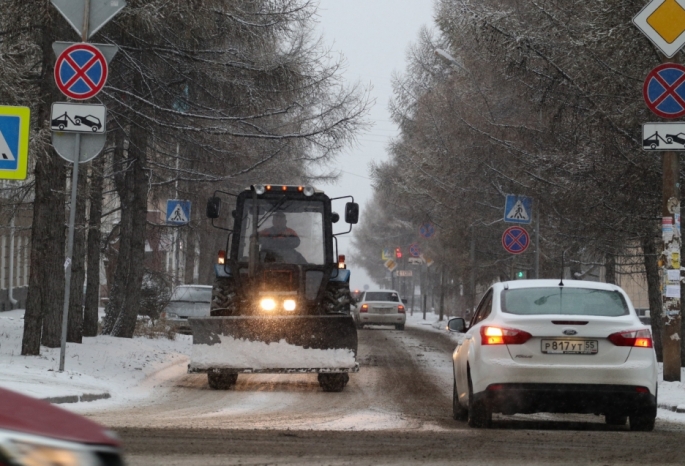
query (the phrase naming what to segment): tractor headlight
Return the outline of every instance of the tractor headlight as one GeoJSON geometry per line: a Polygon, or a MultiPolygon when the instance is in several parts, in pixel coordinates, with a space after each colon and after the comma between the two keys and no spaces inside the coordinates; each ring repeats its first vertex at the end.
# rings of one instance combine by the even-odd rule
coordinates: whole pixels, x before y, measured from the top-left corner
{"type": "Polygon", "coordinates": [[[265,193],[265,186],[263,185],[254,185],[254,188],[257,195],[261,195],[265,193]]]}
{"type": "Polygon", "coordinates": [[[313,187],[311,186],[306,186],[303,191],[304,195],[309,197],[313,195],[315,191],[313,187]]]}
{"type": "Polygon", "coordinates": [[[294,311],[296,308],[296,301],[292,299],[287,299],[283,302],[283,306],[284,310],[289,311],[294,311]]]}
{"type": "Polygon", "coordinates": [[[270,298],[265,298],[260,301],[260,305],[263,310],[268,311],[273,311],[276,307],[276,303],[274,299],[270,298]]]}

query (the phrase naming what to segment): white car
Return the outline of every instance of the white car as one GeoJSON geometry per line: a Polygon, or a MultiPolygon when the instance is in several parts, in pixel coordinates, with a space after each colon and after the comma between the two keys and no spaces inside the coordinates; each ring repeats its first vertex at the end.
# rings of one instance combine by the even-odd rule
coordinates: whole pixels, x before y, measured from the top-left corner
{"type": "Polygon", "coordinates": [[[362,328],[366,325],[394,325],[397,330],[404,330],[406,319],[406,312],[404,304],[401,300],[398,292],[393,290],[376,290],[374,291],[365,291],[356,305],[353,310],[354,317],[358,328],[362,328]]]}
{"type": "MultiPolygon", "coordinates": [[[[464,339],[453,354],[454,385],[453,390],[453,412],[455,420],[468,420],[471,427],[489,427],[494,412],[506,414],[543,412],[560,413],[591,413],[605,416],[606,424],[625,425],[629,417],[631,430],[650,431],[654,428],[657,405],[657,363],[650,328],[641,323],[626,293],[619,286],[593,282],[566,280],[522,280],[495,284],[484,295],[472,318],[464,339]]],[[[449,321],[448,326],[452,331],[464,331],[464,319],[456,318],[449,321]]]]}

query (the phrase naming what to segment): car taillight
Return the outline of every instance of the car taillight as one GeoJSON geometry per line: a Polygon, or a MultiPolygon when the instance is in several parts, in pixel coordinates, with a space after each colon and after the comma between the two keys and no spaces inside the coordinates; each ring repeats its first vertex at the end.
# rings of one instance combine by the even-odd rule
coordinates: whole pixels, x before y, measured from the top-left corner
{"type": "Polygon", "coordinates": [[[653,348],[653,343],[650,331],[646,329],[638,330],[619,332],[609,335],[608,338],[614,345],[619,346],[639,347],[646,348],[653,348]]]}
{"type": "Polygon", "coordinates": [[[219,265],[224,265],[225,263],[226,253],[224,250],[220,250],[218,253],[218,259],[217,261],[219,265]]]}
{"type": "Polygon", "coordinates": [[[398,305],[398,313],[405,313],[405,307],[402,305],[398,305]]]}
{"type": "Polygon", "coordinates": [[[363,304],[360,309],[360,312],[368,312],[368,304],[363,304]]]}
{"type": "Polygon", "coordinates": [[[482,341],[481,345],[504,345],[502,344],[510,345],[522,344],[532,338],[532,335],[524,331],[514,329],[486,326],[482,326],[480,332],[482,341]]]}

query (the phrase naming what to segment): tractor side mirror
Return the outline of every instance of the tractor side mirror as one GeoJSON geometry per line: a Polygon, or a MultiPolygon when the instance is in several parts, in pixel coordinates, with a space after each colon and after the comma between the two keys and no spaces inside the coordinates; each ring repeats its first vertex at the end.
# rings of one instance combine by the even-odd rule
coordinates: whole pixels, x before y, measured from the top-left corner
{"type": "Polygon", "coordinates": [[[357,224],[359,217],[359,204],[352,202],[346,203],[345,210],[345,219],[346,223],[351,224],[357,224]]]}
{"type": "Polygon", "coordinates": [[[219,214],[220,210],[221,202],[220,198],[216,197],[211,197],[207,203],[206,212],[206,216],[211,219],[219,218],[219,214]]]}
{"type": "Polygon", "coordinates": [[[338,213],[334,212],[331,215],[331,222],[335,224],[336,223],[340,220],[340,216],[338,213]]]}

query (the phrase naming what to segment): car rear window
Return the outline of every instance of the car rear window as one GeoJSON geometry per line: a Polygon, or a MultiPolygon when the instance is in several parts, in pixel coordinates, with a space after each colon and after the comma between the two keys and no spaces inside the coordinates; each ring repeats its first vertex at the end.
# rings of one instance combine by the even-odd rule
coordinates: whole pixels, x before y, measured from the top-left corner
{"type": "Polygon", "coordinates": [[[397,293],[391,292],[367,292],[365,298],[366,301],[383,301],[400,302],[399,297],[397,293]]]}
{"type": "Polygon", "coordinates": [[[504,290],[502,294],[502,312],[519,315],[539,315],[550,314],[600,316],[620,316],[629,314],[627,303],[620,292],[616,291],[565,287],[547,288],[531,288],[504,290]]]}
{"type": "Polygon", "coordinates": [[[212,292],[211,287],[177,287],[171,298],[171,301],[196,302],[211,302],[212,292]]]}

